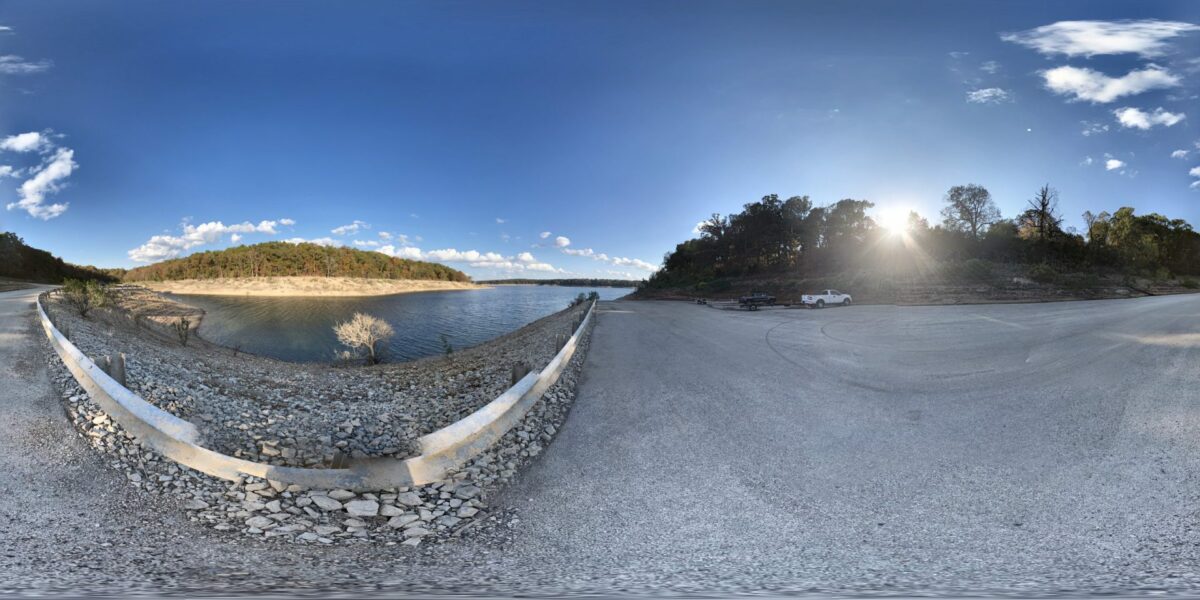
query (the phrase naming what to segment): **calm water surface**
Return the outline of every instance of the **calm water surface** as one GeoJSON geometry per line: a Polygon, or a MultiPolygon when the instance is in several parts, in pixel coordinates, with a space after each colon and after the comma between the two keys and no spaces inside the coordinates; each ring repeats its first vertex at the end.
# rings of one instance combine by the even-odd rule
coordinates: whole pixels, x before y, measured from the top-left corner
{"type": "Polygon", "coordinates": [[[388,296],[343,298],[268,297],[171,295],[175,300],[199,307],[207,311],[198,332],[206,340],[256,354],[297,362],[329,362],[342,347],[331,330],[335,323],[349,319],[356,312],[364,312],[386,320],[397,332],[384,349],[383,359],[391,363],[444,353],[443,335],[454,349],[473,346],[513,331],[535,320],[563,309],[579,293],[598,292],[602,299],[613,299],[634,291],[626,288],[585,288],[546,286],[498,286],[491,289],[416,293],[388,296]]]}

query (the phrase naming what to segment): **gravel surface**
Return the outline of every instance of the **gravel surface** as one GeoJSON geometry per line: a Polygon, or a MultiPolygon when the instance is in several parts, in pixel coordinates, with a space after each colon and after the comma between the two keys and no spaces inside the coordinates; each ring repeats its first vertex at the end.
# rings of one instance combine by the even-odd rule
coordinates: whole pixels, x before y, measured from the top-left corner
{"type": "Polygon", "coordinates": [[[96,309],[83,319],[51,295],[46,304],[55,322],[68,328],[72,342],[91,358],[124,351],[127,358],[127,386],[149,402],[195,424],[202,432],[204,447],[257,462],[303,467],[328,466],[339,453],[355,458],[387,456],[405,457],[414,455],[416,438],[459,420],[497,397],[511,385],[511,367],[518,361],[541,369],[556,353],[555,335],[569,335],[583,307],[550,315],[512,333],[476,347],[456,351],[447,358],[438,357],[405,363],[342,367],[291,363],[240,353],[192,337],[185,348],[173,334],[163,335],[165,328],[149,325],[160,314],[186,313],[188,308],[143,290],[130,290],[120,304],[136,307],[137,322],[121,310],[96,309]]]}
{"type": "Polygon", "coordinates": [[[0,386],[0,401],[17,406],[10,429],[35,432],[0,438],[0,469],[19,485],[0,498],[4,515],[28,515],[9,523],[0,589],[89,591],[322,592],[322,596],[409,592],[500,594],[721,592],[992,595],[1193,594],[1200,590],[1200,441],[1199,296],[1053,304],[906,308],[877,306],[819,311],[730,312],[679,303],[603,302],[571,415],[546,451],[489,500],[488,527],[447,543],[410,547],[370,544],[298,545],[225,534],[189,521],[161,495],[134,490],[71,433],[40,362],[32,318],[0,301],[4,359],[25,355],[19,386],[0,386]],[[48,441],[31,446],[37,427],[56,427],[48,441]]]}

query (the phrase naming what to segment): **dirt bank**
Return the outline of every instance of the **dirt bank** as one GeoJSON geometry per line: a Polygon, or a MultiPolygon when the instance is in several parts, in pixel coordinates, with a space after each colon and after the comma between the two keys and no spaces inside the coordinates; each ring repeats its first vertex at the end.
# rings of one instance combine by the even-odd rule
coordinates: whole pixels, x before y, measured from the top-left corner
{"type": "Polygon", "coordinates": [[[471,283],[428,280],[399,280],[338,277],[261,277],[257,278],[228,278],[137,283],[152,290],[178,294],[205,295],[276,296],[376,296],[420,292],[483,289],[487,287],[471,283]]]}

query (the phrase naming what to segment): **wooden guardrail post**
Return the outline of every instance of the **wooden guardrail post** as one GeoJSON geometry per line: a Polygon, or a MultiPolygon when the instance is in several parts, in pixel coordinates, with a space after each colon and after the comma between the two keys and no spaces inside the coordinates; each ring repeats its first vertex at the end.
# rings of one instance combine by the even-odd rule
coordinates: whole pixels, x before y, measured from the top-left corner
{"type": "Polygon", "coordinates": [[[532,370],[526,362],[518,362],[513,364],[511,375],[511,386],[514,386],[528,374],[532,370]]]}

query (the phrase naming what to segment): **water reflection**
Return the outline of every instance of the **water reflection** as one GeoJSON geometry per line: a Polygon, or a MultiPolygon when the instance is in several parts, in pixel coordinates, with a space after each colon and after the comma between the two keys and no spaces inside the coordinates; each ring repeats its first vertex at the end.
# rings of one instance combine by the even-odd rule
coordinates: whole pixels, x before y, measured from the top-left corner
{"type": "Polygon", "coordinates": [[[354,312],[364,312],[387,320],[397,332],[384,349],[384,360],[390,362],[409,360],[443,353],[443,337],[453,348],[464,348],[498,337],[563,308],[579,293],[598,292],[602,299],[613,299],[632,292],[624,288],[583,288],[548,286],[499,286],[481,290],[417,293],[390,296],[309,298],[171,295],[175,299],[206,310],[199,332],[207,340],[253,353],[295,362],[327,362],[341,349],[331,329],[335,323],[350,318],[354,312]]]}

